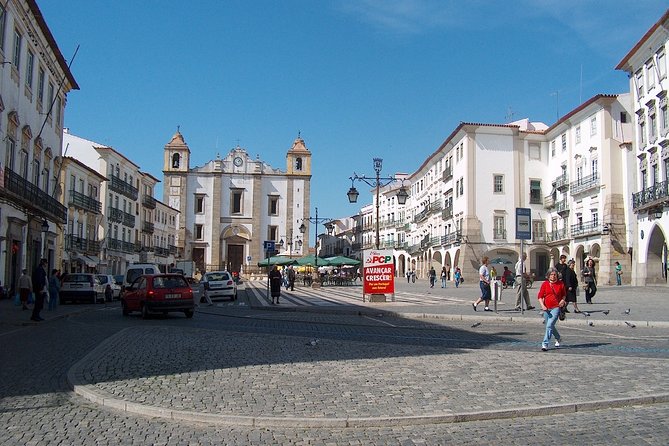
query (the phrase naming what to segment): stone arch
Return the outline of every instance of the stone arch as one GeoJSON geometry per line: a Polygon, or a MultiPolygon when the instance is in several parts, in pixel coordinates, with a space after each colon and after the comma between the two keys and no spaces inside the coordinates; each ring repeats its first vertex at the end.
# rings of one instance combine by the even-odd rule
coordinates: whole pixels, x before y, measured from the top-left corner
{"type": "Polygon", "coordinates": [[[434,263],[438,262],[440,266],[444,266],[442,254],[440,251],[434,251],[432,255],[432,263],[434,263]]]}
{"type": "Polygon", "coordinates": [[[405,255],[401,254],[397,256],[397,265],[396,270],[397,276],[401,277],[406,275],[407,265],[407,259],[405,255]]]}
{"type": "Polygon", "coordinates": [[[171,164],[172,168],[179,168],[180,166],[180,158],[181,158],[179,153],[175,153],[172,155],[171,164]]]}
{"type": "Polygon", "coordinates": [[[235,241],[231,239],[236,239],[242,242],[246,241],[250,241],[252,239],[251,234],[248,229],[244,226],[240,225],[228,225],[222,229],[220,239],[231,241],[235,241]]]}
{"type": "Polygon", "coordinates": [[[648,239],[648,245],[646,261],[646,284],[666,284],[667,280],[667,242],[666,237],[659,225],[654,225],[650,232],[648,239]]]}
{"type": "Polygon", "coordinates": [[[585,247],[582,245],[577,245],[575,252],[574,259],[576,263],[576,267],[574,267],[580,271],[585,265],[586,256],[585,253],[585,247]]]}

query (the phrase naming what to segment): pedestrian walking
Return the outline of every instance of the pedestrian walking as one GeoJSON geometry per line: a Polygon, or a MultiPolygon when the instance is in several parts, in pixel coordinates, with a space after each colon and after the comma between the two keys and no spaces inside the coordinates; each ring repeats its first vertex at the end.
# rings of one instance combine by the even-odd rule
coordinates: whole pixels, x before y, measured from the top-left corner
{"type": "Polygon", "coordinates": [[[523,279],[525,275],[525,266],[524,264],[527,258],[527,254],[523,252],[515,266],[515,271],[516,279],[514,282],[514,289],[516,293],[516,303],[515,308],[518,312],[522,309],[521,305],[524,299],[525,305],[525,309],[530,310],[534,309],[535,307],[531,305],[527,286],[524,286],[523,279]]]}
{"type": "Polygon", "coordinates": [[[434,267],[432,266],[429,271],[429,278],[430,288],[433,288],[436,281],[436,271],[434,267]]]}
{"type": "Polygon", "coordinates": [[[480,285],[481,293],[481,297],[476,301],[472,304],[474,311],[477,311],[477,307],[480,302],[485,302],[484,311],[492,311],[489,307],[489,303],[491,299],[491,290],[490,286],[491,280],[490,272],[488,268],[488,263],[489,259],[487,255],[482,258],[482,264],[479,270],[480,285]]]}
{"type": "Polygon", "coordinates": [[[564,280],[563,278],[565,273],[568,268],[567,261],[567,256],[563,254],[559,257],[559,262],[555,267],[558,272],[558,280],[564,280]]]}
{"type": "Polygon", "coordinates": [[[579,309],[577,304],[578,286],[578,280],[577,275],[575,271],[575,260],[571,259],[568,263],[568,267],[563,276],[563,282],[565,286],[566,294],[566,299],[565,312],[569,313],[568,308],[569,303],[573,304],[574,313],[581,313],[580,309],[579,309]]]}
{"type": "Polygon", "coordinates": [[[592,299],[596,293],[597,290],[595,264],[593,258],[588,258],[585,266],[582,270],[583,281],[584,283],[585,295],[586,303],[592,304],[592,299]]]}
{"type": "Polygon", "coordinates": [[[615,264],[615,272],[616,284],[617,286],[621,286],[622,282],[622,267],[618,261],[616,261],[615,264]]]}
{"type": "Polygon", "coordinates": [[[459,288],[459,286],[462,281],[462,275],[461,271],[459,267],[456,267],[454,274],[454,280],[456,288],[459,288]]]}
{"type": "Polygon", "coordinates": [[[288,278],[289,286],[291,291],[294,291],[294,286],[296,278],[296,274],[294,269],[292,265],[290,265],[288,271],[288,278]]]}
{"type": "Polygon", "coordinates": [[[19,295],[23,310],[28,310],[28,305],[27,307],[29,297],[32,290],[32,281],[31,277],[27,274],[27,269],[23,269],[22,274],[19,279],[18,283],[19,295]]]}
{"type": "Polygon", "coordinates": [[[545,322],[545,333],[541,347],[541,351],[547,351],[550,340],[554,335],[555,339],[555,347],[559,348],[561,344],[561,337],[557,329],[556,325],[560,315],[561,308],[565,307],[566,303],[565,299],[566,297],[564,283],[558,279],[558,272],[556,268],[550,268],[546,274],[548,280],[543,283],[539,291],[538,296],[545,322]]]}
{"type": "Polygon", "coordinates": [[[447,279],[448,275],[447,268],[444,266],[442,269],[440,277],[441,279],[441,288],[446,288],[447,279]]]}
{"type": "Polygon", "coordinates": [[[57,308],[59,301],[59,292],[61,284],[59,274],[59,270],[53,269],[48,283],[49,293],[49,297],[48,310],[53,312],[57,308]]]}
{"type": "Polygon", "coordinates": [[[273,269],[269,272],[270,287],[270,291],[272,299],[272,304],[279,304],[280,292],[281,292],[282,276],[281,272],[278,269],[277,265],[274,265],[273,269]]]}
{"type": "Polygon", "coordinates": [[[412,271],[408,270],[406,272],[407,283],[410,283],[411,276],[411,272],[412,271]]]}
{"type": "Polygon", "coordinates": [[[447,275],[447,281],[450,281],[451,279],[451,268],[450,264],[448,264],[446,265],[447,275]]]}
{"type": "Polygon", "coordinates": [[[43,258],[35,269],[32,276],[32,287],[35,299],[35,305],[34,303],[32,314],[30,319],[34,321],[41,321],[45,320],[41,317],[40,313],[43,308],[44,302],[48,288],[47,260],[43,258]]]}

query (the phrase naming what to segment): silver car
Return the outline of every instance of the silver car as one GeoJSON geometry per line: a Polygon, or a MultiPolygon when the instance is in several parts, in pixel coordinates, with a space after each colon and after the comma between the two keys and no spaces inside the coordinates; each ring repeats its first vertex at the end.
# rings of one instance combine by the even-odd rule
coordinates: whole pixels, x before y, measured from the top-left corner
{"type": "Polygon", "coordinates": [[[237,299],[237,285],[232,276],[228,271],[215,271],[205,273],[199,282],[200,294],[202,296],[206,296],[210,299],[213,299],[225,297],[230,297],[233,301],[237,299]]]}
{"type": "Polygon", "coordinates": [[[104,289],[108,283],[110,284],[113,294],[113,299],[117,300],[120,298],[121,286],[118,284],[113,275],[106,275],[98,274],[97,277],[104,289]]]}

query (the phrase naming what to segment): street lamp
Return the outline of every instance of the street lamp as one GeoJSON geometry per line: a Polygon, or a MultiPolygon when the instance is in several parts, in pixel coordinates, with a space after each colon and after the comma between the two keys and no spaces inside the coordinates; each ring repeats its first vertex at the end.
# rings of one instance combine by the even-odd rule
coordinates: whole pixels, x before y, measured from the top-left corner
{"type": "MultiPolygon", "coordinates": [[[[375,244],[377,251],[380,247],[380,240],[379,236],[380,228],[379,214],[380,200],[380,188],[388,185],[398,180],[396,177],[381,177],[380,175],[382,168],[382,158],[373,158],[373,165],[375,173],[375,177],[360,176],[355,173],[349,178],[353,183],[347,194],[350,203],[356,203],[359,195],[358,191],[354,186],[354,181],[363,181],[371,187],[376,187],[376,235],[375,244]]],[[[399,205],[405,205],[409,194],[403,185],[404,180],[402,178],[402,185],[396,195],[399,205]]]]}
{"type": "Polygon", "coordinates": [[[314,257],[315,269],[314,279],[312,283],[312,287],[318,287],[320,286],[318,270],[318,254],[317,250],[318,238],[318,224],[320,223],[329,222],[324,224],[329,235],[331,235],[335,225],[331,224],[332,218],[318,218],[318,208],[315,208],[315,217],[312,217],[303,219],[303,222],[298,228],[302,234],[306,234],[307,228],[304,223],[304,219],[305,220],[315,225],[314,257]]]}
{"type": "MultiPolygon", "coordinates": [[[[302,246],[302,242],[297,235],[294,239],[293,237],[293,233],[292,229],[291,229],[286,237],[286,240],[285,245],[287,245],[289,249],[289,258],[292,258],[292,249],[293,245],[297,246],[298,248],[302,246]]],[[[278,246],[283,247],[284,245],[284,241],[282,238],[277,244],[278,246]]]]}

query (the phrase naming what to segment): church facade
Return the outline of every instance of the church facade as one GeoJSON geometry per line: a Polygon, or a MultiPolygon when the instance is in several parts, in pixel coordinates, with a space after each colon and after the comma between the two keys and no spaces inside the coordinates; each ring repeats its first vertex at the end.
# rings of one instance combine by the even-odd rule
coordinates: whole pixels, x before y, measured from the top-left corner
{"type": "MultiPolygon", "coordinates": [[[[163,201],[171,207],[180,211],[176,239],[179,259],[193,260],[200,272],[226,269],[230,271],[247,271],[265,257],[264,241],[273,241],[277,243],[299,233],[298,227],[303,223],[308,226],[310,198],[311,153],[299,136],[286,152],[286,170],[278,169],[259,159],[250,157],[246,150],[238,146],[223,157],[218,156],[201,166],[191,167],[190,160],[191,150],[178,130],[164,148],[163,189],[163,201]]],[[[309,245],[308,230],[301,244],[293,247],[292,254],[300,257],[309,245]]]]}

